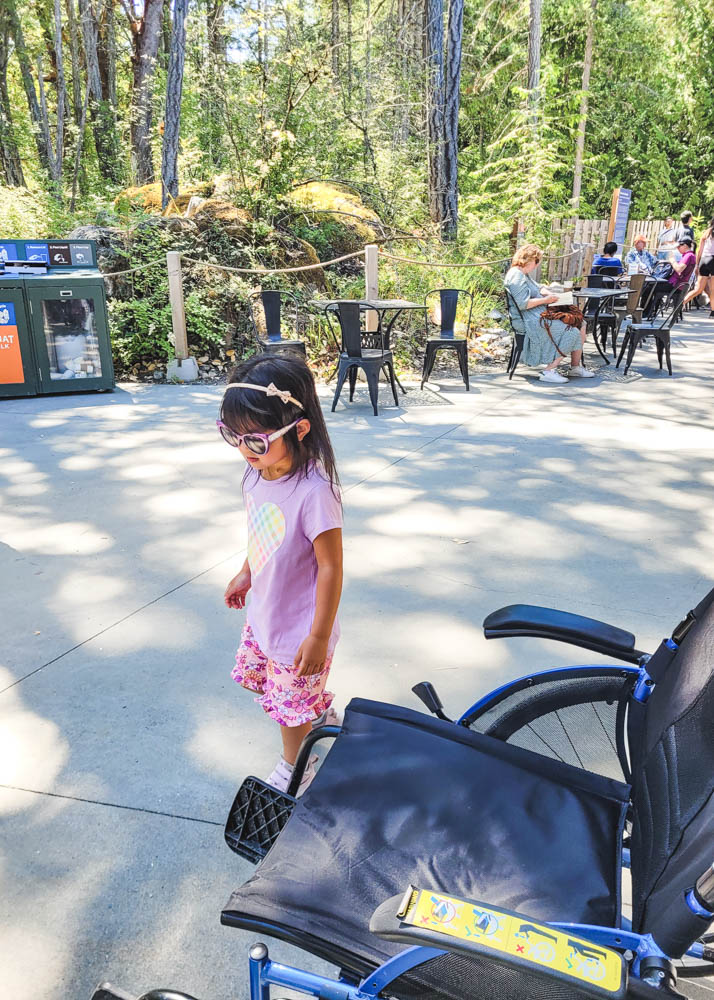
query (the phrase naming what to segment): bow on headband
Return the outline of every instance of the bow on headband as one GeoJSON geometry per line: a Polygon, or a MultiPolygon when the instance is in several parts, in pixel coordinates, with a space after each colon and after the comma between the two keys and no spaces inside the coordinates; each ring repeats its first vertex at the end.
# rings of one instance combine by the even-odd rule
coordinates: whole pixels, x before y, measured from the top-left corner
{"type": "Polygon", "coordinates": [[[267,386],[266,393],[267,396],[278,396],[284,404],[288,404],[292,398],[289,390],[280,390],[272,382],[267,386]]]}
{"type": "Polygon", "coordinates": [[[251,383],[231,383],[226,387],[226,391],[232,388],[249,388],[264,392],[268,397],[273,396],[279,397],[282,403],[286,405],[291,402],[303,409],[303,405],[296,399],[291,394],[289,390],[280,390],[272,382],[267,386],[251,383]]]}

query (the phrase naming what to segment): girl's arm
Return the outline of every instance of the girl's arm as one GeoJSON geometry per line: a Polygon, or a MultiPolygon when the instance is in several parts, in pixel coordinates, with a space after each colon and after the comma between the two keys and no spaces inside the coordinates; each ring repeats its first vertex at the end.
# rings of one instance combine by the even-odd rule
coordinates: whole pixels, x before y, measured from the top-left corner
{"type": "Polygon", "coordinates": [[[329,639],[332,631],[341,595],[343,573],[342,564],[342,529],[334,528],[323,532],[314,539],[313,546],[317,563],[316,607],[310,633],[300,645],[294,661],[300,677],[322,672],[327,656],[329,639]]]}
{"type": "Polygon", "coordinates": [[[224,602],[228,607],[236,609],[242,609],[245,605],[246,596],[251,586],[251,575],[248,559],[246,559],[240,571],[229,583],[224,593],[224,602]]]}

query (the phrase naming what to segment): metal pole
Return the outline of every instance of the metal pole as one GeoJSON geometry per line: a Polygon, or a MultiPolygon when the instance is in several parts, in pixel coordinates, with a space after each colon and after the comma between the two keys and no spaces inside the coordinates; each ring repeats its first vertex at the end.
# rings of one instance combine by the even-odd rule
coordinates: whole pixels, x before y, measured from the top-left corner
{"type": "MultiPolygon", "coordinates": [[[[369,300],[379,299],[378,256],[378,245],[365,245],[365,298],[369,300]]],[[[376,313],[370,310],[366,315],[366,330],[372,332],[377,330],[378,317],[376,313]]]]}
{"type": "Polygon", "coordinates": [[[189,358],[187,339],[181,263],[181,256],[179,252],[171,251],[167,253],[167,262],[169,293],[171,308],[175,358],[179,361],[189,358]]]}

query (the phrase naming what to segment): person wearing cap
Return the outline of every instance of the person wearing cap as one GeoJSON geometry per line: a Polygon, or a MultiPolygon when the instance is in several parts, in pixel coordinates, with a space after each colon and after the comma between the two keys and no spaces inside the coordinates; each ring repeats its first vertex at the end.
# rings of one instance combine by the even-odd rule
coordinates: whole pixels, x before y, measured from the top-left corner
{"type": "Polygon", "coordinates": [[[646,249],[647,243],[647,238],[642,234],[637,234],[633,242],[633,246],[628,253],[625,259],[625,265],[628,270],[628,273],[632,273],[633,266],[636,266],[636,273],[650,274],[656,263],[654,256],[646,249]]]}
{"type": "Polygon", "coordinates": [[[692,240],[685,236],[681,236],[676,248],[680,256],[679,260],[674,260],[672,255],[669,261],[673,270],[671,276],[658,282],[654,292],[646,309],[645,318],[652,318],[656,316],[662,302],[668,298],[677,289],[688,284],[696,266],[696,257],[693,251],[692,240]]]}
{"type": "Polygon", "coordinates": [[[668,280],[669,284],[675,289],[688,284],[696,266],[696,257],[693,250],[693,242],[688,236],[681,236],[678,241],[677,249],[681,256],[678,261],[670,261],[674,272],[668,280]]]}

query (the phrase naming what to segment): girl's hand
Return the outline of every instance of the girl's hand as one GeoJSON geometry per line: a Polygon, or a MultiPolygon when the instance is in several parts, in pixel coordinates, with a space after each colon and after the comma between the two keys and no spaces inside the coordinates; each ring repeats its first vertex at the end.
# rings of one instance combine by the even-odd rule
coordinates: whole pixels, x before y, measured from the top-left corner
{"type": "Polygon", "coordinates": [[[310,676],[324,671],[328,648],[328,639],[317,638],[311,634],[301,643],[294,660],[294,666],[298,668],[298,676],[310,676]]]}
{"type": "Polygon", "coordinates": [[[230,608],[237,609],[241,609],[245,607],[246,596],[251,586],[251,579],[250,570],[244,568],[231,580],[226,589],[224,595],[224,602],[230,608]]]}

